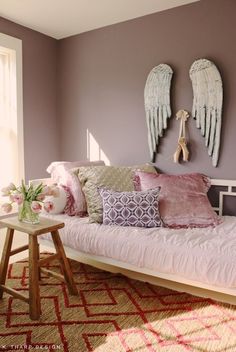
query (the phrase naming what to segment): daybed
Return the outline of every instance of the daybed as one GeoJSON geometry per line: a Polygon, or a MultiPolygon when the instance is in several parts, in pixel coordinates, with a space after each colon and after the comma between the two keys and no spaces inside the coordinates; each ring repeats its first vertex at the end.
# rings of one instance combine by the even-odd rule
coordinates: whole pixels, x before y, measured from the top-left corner
{"type": "MultiPolygon", "coordinates": [[[[154,284],[167,287],[179,291],[183,291],[197,295],[216,299],[220,301],[236,304],[236,216],[224,216],[221,224],[213,228],[178,229],[156,228],[151,229],[100,225],[101,224],[89,224],[88,218],[70,217],[63,214],[47,216],[58,219],[65,221],[65,228],[61,230],[61,237],[68,257],[84,263],[92,265],[108,271],[121,273],[127,276],[154,284]]],[[[218,180],[211,180],[212,186],[224,186],[224,190],[219,190],[219,206],[215,210],[222,216],[224,199],[225,195],[235,196],[234,187],[236,187],[236,181],[218,180]]],[[[50,245],[50,235],[46,235],[43,240],[44,244],[50,245]]]]}

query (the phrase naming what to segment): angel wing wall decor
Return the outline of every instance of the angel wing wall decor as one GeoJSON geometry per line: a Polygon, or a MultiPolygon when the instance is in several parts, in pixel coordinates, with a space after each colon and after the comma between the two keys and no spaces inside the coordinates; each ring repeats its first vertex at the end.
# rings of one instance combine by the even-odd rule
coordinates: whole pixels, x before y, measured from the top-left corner
{"type": "Polygon", "coordinates": [[[212,163],[215,168],[217,166],[219,155],[222,115],[223,93],[222,80],[219,71],[214,63],[206,59],[199,59],[193,63],[190,69],[190,78],[192,82],[193,92],[193,100],[192,115],[196,121],[197,128],[201,129],[201,133],[205,138],[205,144],[208,149],[208,153],[212,158],[212,163]]]}
{"type": "Polygon", "coordinates": [[[148,142],[152,161],[155,161],[155,155],[157,146],[159,141],[159,137],[163,137],[163,130],[167,128],[167,119],[171,117],[170,96],[170,90],[171,82],[173,71],[169,65],[165,64],[160,64],[153,68],[148,75],[144,91],[144,96],[146,117],[148,132],[148,142]]]}

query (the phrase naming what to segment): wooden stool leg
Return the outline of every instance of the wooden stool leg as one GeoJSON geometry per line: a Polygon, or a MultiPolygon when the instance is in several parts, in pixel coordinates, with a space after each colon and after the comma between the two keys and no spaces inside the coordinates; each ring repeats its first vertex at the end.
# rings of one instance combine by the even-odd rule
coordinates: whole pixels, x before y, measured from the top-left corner
{"type": "MultiPolygon", "coordinates": [[[[7,272],[9,261],[12,243],[13,240],[14,230],[8,228],[7,230],[5,242],[2,254],[1,262],[0,267],[0,285],[4,285],[6,281],[7,272]]],[[[2,299],[3,294],[3,290],[0,286],[0,299],[2,299]]]]}
{"type": "MultiPolygon", "coordinates": [[[[40,247],[38,242],[37,258],[37,263],[40,259],[40,247]]],[[[39,282],[41,279],[41,270],[39,264],[38,266],[38,274],[39,282]]]]}
{"type": "Polygon", "coordinates": [[[33,320],[38,320],[40,316],[41,310],[40,300],[39,279],[39,269],[38,262],[39,252],[38,245],[37,236],[29,234],[29,308],[30,318],[33,320]]]}
{"type": "Polygon", "coordinates": [[[59,256],[59,258],[61,266],[62,271],[68,287],[69,293],[73,295],[78,295],[78,291],[74,281],[73,278],[72,273],[69,262],[65,254],[62,242],[61,241],[59,234],[57,230],[51,232],[52,237],[56,251],[59,256]]]}

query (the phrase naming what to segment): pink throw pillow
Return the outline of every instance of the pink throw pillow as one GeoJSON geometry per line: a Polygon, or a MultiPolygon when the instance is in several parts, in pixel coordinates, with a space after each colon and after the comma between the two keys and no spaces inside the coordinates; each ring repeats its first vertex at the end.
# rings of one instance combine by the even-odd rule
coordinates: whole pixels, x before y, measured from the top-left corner
{"type": "Polygon", "coordinates": [[[218,225],[220,222],[219,218],[212,208],[207,196],[207,192],[210,187],[210,179],[204,175],[196,173],[180,175],[174,175],[156,174],[137,171],[135,174],[135,189],[144,191],[152,188],[161,187],[160,194],[159,208],[162,219],[166,226],[173,228],[192,227],[205,227],[218,225]]]}
{"type": "Polygon", "coordinates": [[[64,213],[70,216],[74,216],[77,215],[77,210],[75,204],[74,198],[68,186],[62,185],[61,187],[65,190],[66,194],[66,205],[64,209],[64,213]]]}
{"type": "Polygon", "coordinates": [[[68,187],[73,197],[75,204],[75,210],[71,211],[71,215],[74,214],[74,215],[83,216],[87,213],[87,207],[85,197],[83,192],[81,186],[80,182],[77,176],[74,174],[73,169],[77,169],[78,167],[85,166],[94,166],[105,165],[104,161],[86,161],[64,162],[53,162],[47,167],[47,172],[51,174],[51,178],[57,183],[64,186],[68,187]]]}

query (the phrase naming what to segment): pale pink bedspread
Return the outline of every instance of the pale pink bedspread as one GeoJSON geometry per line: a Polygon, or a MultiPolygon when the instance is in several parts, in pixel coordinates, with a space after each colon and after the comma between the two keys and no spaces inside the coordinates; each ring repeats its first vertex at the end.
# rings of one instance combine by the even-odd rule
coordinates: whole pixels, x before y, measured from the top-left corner
{"type": "Polygon", "coordinates": [[[177,229],[157,228],[149,229],[129,227],[110,226],[88,223],[88,218],[71,217],[62,214],[50,216],[56,219],[61,220],[65,222],[65,228],[60,230],[62,240],[65,245],[83,252],[87,253],[111,258],[143,268],[154,270],[164,273],[177,274],[185,278],[198,281],[209,284],[226,287],[236,287],[236,217],[223,216],[223,223],[213,228],[177,229]]]}

